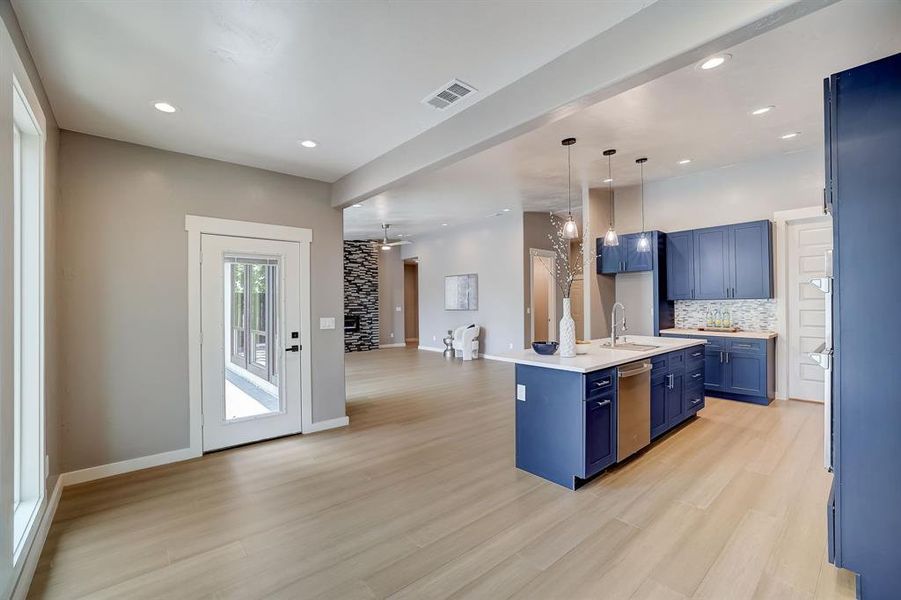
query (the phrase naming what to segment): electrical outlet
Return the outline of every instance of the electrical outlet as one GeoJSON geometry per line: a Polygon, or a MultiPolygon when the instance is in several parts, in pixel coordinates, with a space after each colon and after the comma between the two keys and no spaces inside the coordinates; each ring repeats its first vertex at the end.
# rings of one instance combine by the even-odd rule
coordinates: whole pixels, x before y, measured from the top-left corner
{"type": "Polygon", "coordinates": [[[402,312],[402,307],[400,306],[396,306],[395,308],[396,312],[402,312]]]}
{"type": "Polygon", "coordinates": [[[526,385],[516,384],[516,399],[520,401],[526,401],[526,385]]]}
{"type": "Polygon", "coordinates": [[[390,334],[389,332],[389,336],[392,340],[394,338],[394,334],[392,331],[390,334]]]}
{"type": "Polygon", "coordinates": [[[433,342],[436,341],[437,341],[437,336],[434,336],[433,334],[433,342]]]}
{"type": "Polygon", "coordinates": [[[513,343],[509,343],[508,346],[508,347],[511,351],[512,349],[513,351],[514,345],[513,343]]]}

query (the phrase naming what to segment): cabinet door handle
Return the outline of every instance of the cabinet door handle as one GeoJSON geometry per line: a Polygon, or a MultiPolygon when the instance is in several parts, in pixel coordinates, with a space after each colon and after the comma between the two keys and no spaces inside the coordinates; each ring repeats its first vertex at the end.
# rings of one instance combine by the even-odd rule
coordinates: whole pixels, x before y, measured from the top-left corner
{"type": "Polygon", "coordinates": [[[695,294],[694,287],[693,289],[692,287],[690,295],[693,300],[695,296],[695,294]]]}
{"type": "Polygon", "coordinates": [[[725,361],[727,365],[729,362],[729,357],[730,353],[728,352],[726,352],[725,355],[725,361]]]}
{"type": "Polygon", "coordinates": [[[601,408],[611,404],[611,400],[609,399],[603,401],[597,402],[597,408],[601,408]]]}
{"type": "Polygon", "coordinates": [[[720,363],[723,363],[724,361],[724,354],[721,350],[720,352],[720,363]]]}
{"type": "Polygon", "coordinates": [[[666,377],[668,377],[668,389],[674,389],[674,374],[670,374],[666,377]]]}

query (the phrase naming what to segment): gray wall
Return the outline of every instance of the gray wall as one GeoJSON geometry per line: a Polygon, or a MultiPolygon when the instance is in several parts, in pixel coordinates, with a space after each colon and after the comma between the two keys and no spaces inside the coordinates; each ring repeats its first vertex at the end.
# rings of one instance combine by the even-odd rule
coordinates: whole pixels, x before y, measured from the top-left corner
{"type": "MultiPolygon", "coordinates": [[[[692,173],[680,177],[645,183],[645,230],[657,229],[665,232],[772,218],[775,211],[787,210],[821,205],[824,176],[823,147],[819,144],[806,149],[788,154],[772,155],[722,168],[692,173]]],[[[636,232],[641,230],[639,189],[633,186],[616,190],[616,209],[617,230],[622,233],[636,232]]],[[[653,164],[649,160],[645,173],[653,173],[653,164]]]]}
{"type": "MultiPolygon", "coordinates": [[[[597,274],[595,264],[590,264],[585,267],[584,278],[584,315],[585,339],[599,339],[609,337],[610,327],[609,313],[615,301],[615,276],[597,274]]],[[[587,235],[591,241],[607,233],[611,214],[611,205],[609,193],[606,188],[594,189],[583,190],[583,214],[587,215],[585,228],[589,229],[587,235]]],[[[618,211],[616,215],[616,229],[621,232],[618,211]]],[[[593,242],[586,247],[591,249],[594,257],[595,246],[593,242]]]]}
{"type": "MultiPolygon", "coordinates": [[[[12,486],[7,484],[13,477],[13,294],[13,244],[12,93],[12,80],[15,75],[28,95],[34,93],[28,100],[39,105],[44,117],[45,146],[44,167],[45,225],[45,390],[45,444],[50,463],[46,486],[48,496],[52,492],[60,472],[58,422],[59,418],[58,357],[56,344],[57,314],[57,283],[54,274],[56,267],[58,149],[59,131],[52,110],[12,9],[7,0],[0,0],[0,79],[4,82],[0,89],[0,199],[0,483],[0,544],[5,548],[12,548],[11,531],[12,486]]],[[[7,560],[8,556],[5,550],[0,552],[0,597],[7,597],[11,591],[15,576],[7,560]]]]}
{"type": "Polygon", "coordinates": [[[393,246],[389,251],[378,249],[378,284],[379,306],[379,345],[386,345],[404,343],[405,339],[404,307],[404,268],[401,256],[401,246],[393,246]]]}
{"type": "Polygon", "coordinates": [[[500,354],[523,346],[523,228],[522,213],[510,213],[497,217],[492,217],[430,234],[427,238],[402,247],[403,258],[419,257],[419,345],[443,349],[442,339],[448,330],[464,324],[474,323],[484,327],[480,337],[482,351],[487,354],[500,354]],[[444,277],[449,275],[477,273],[479,281],[479,309],[475,311],[444,311],[444,277]]]}
{"type": "Polygon", "coordinates": [[[190,214],[311,228],[312,320],[313,421],[342,417],[345,409],[342,315],[342,214],[330,207],[328,184],[65,131],[61,135],[59,251],[60,257],[60,325],[61,377],[66,400],[62,407],[61,470],[68,471],[188,447],[187,255],[184,217],[190,214]],[[335,317],[339,326],[333,330],[318,330],[319,317],[335,317]]]}

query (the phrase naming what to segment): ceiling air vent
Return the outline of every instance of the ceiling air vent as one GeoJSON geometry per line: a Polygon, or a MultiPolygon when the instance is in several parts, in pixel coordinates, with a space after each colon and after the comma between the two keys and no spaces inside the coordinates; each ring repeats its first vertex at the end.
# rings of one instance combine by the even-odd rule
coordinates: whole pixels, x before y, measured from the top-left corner
{"type": "Polygon", "coordinates": [[[421,101],[435,108],[443,110],[459,101],[468,95],[477,91],[475,88],[461,81],[454,79],[434,92],[429,95],[421,101]]]}

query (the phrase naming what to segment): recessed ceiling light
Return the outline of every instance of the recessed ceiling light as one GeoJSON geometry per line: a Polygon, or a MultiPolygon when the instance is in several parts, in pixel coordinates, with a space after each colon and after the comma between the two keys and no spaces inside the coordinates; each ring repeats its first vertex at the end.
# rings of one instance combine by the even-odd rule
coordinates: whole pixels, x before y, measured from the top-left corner
{"type": "Polygon", "coordinates": [[[507,213],[505,212],[509,212],[512,210],[509,208],[505,208],[504,207],[503,212],[507,213]]]}
{"type": "Polygon", "coordinates": [[[691,159],[683,159],[678,161],[678,164],[683,165],[688,164],[692,162],[691,159]]]}
{"type": "Polygon", "coordinates": [[[781,136],[781,139],[785,140],[790,139],[791,139],[800,135],[800,132],[790,132],[781,136]]]}
{"type": "Polygon", "coordinates": [[[299,142],[300,145],[305,148],[313,148],[317,147],[318,143],[313,140],[304,140],[299,142]]]}
{"type": "Polygon", "coordinates": [[[363,205],[359,203],[356,203],[351,206],[354,208],[361,208],[363,205]]]}
{"type": "Polygon", "coordinates": [[[752,115],[756,116],[765,114],[769,112],[775,108],[775,106],[771,105],[769,106],[761,107],[756,109],[751,112],[752,115]]]}
{"type": "Polygon", "coordinates": [[[441,225],[442,227],[446,227],[449,225],[446,223],[442,223],[441,225]]]}
{"type": "Polygon", "coordinates": [[[612,183],[613,181],[613,179],[611,178],[607,178],[603,180],[603,183],[612,183]]]}
{"type": "Polygon", "coordinates": [[[720,54],[718,55],[712,56],[705,59],[696,66],[702,70],[711,70],[721,66],[732,58],[730,54],[720,54]]]}
{"type": "Polygon", "coordinates": [[[173,113],[177,111],[177,107],[167,102],[162,101],[154,103],[154,108],[161,112],[168,113],[173,113]]]}

